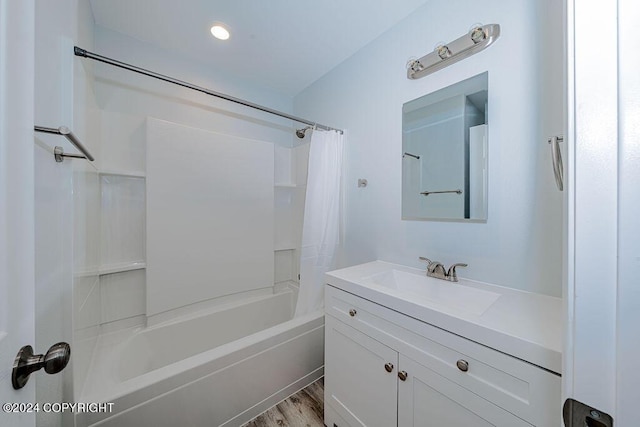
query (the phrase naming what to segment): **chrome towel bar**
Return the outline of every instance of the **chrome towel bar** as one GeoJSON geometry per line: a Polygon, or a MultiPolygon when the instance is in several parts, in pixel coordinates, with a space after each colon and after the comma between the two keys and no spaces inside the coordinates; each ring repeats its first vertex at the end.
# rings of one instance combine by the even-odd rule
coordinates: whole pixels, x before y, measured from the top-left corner
{"type": "Polygon", "coordinates": [[[86,159],[93,162],[95,159],[88,150],[67,127],[63,126],[56,128],[51,128],[39,126],[35,126],[34,129],[37,132],[59,135],[63,136],[75,147],[82,153],[82,155],[76,154],[65,154],[62,147],[56,146],[54,149],[54,155],[56,162],[63,162],[64,157],[79,158],[86,159]]]}
{"type": "Polygon", "coordinates": [[[420,156],[418,155],[416,155],[406,152],[403,153],[403,159],[406,156],[408,156],[419,160],[420,158],[420,156]]]}
{"type": "Polygon", "coordinates": [[[437,191],[428,191],[422,192],[419,194],[426,196],[431,195],[429,194],[434,194],[451,193],[462,194],[462,190],[458,189],[457,190],[453,190],[437,191]]]}

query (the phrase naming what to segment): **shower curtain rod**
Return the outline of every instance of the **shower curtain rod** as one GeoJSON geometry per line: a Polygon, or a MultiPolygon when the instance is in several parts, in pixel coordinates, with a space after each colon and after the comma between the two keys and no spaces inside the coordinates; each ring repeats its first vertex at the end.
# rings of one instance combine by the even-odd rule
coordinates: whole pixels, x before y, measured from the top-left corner
{"type": "Polygon", "coordinates": [[[285,118],[319,128],[325,130],[334,130],[343,133],[342,129],[337,129],[285,113],[256,104],[224,94],[217,92],[174,78],[148,70],[106,57],[88,51],[74,45],[74,53],[75,55],[105,63],[111,65],[167,82],[200,92],[255,109],[285,118]]]}

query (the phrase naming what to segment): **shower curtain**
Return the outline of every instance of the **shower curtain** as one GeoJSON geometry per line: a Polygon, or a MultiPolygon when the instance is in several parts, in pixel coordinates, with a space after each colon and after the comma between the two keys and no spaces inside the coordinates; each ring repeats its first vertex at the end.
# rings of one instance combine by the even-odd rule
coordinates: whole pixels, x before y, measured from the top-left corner
{"type": "Polygon", "coordinates": [[[311,138],[305,206],[300,261],[300,287],[295,315],[299,316],[323,308],[324,304],[323,293],[324,275],[332,267],[335,252],[339,239],[339,219],[341,176],[343,151],[343,135],[336,131],[314,130],[311,138]]]}

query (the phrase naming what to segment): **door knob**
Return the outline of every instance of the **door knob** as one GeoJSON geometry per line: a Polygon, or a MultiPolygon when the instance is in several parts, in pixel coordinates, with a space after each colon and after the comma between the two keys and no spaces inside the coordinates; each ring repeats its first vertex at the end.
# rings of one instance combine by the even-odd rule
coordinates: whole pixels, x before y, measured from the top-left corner
{"type": "Polygon", "coordinates": [[[400,371],[399,373],[398,371],[398,376],[401,381],[406,381],[408,377],[408,373],[405,371],[400,371]]]}
{"type": "Polygon", "coordinates": [[[15,358],[12,373],[12,384],[14,389],[20,389],[24,387],[28,381],[29,377],[32,373],[44,368],[45,372],[49,374],[56,374],[63,370],[68,364],[70,357],[70,345],[64,342],[53,344],[46,354],[34,355],[33,348],[29,345],[22,347],[15,358]]]}
{"type": "Polygon", "coordinates": [[[386,363],[385,366],[385,370],[390,373],[391,372],[393,371],[394,365],[391,363],[386,363]]]}

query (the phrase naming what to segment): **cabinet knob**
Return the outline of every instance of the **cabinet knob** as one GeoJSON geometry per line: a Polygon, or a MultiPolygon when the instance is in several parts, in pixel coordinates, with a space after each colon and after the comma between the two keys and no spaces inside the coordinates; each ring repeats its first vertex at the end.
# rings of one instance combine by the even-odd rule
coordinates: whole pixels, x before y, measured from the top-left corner
{"type": "Polygon", "coordinates": [[[394,365],[391,363],[386,363],[385,366],[385,370],[390,373],[391,372],[393,371],[394,365]]]}
{"type": "Polygon", "coordinates": [[[408,375],[406,371],[400,371],[398,374],[399,379],[402,381],[406,381],[408,375]]]}
{"type": "Polygon", "coordinates": [[[352,309],[349,310],[349,314],[352,318],[353,317],[357,314],[357,311],[356,310],[352,308],[352,309]]]}
{"type": "Polygon", "coordinates": [[[459,359],[456,364],[459,370],[460,370],[463,372],[467,372],[469,368],[469,365],[467,361],[462,359],[459,359]]]}

